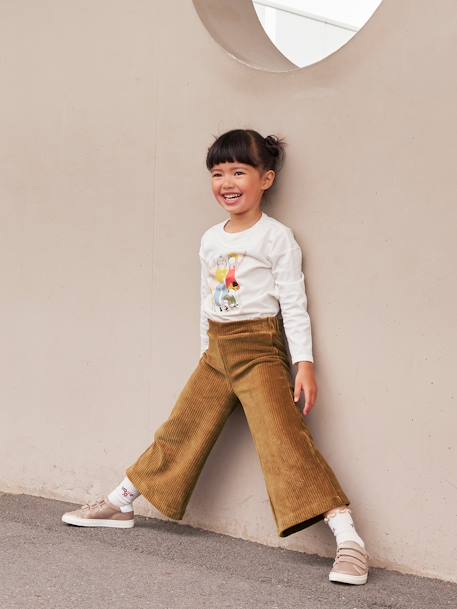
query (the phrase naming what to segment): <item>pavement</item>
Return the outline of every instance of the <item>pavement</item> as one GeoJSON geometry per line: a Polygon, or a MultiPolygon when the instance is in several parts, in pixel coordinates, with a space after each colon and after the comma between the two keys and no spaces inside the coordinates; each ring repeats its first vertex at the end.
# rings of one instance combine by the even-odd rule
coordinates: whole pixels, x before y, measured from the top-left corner
{"type": "Polygon", "coordinates": [[[61,522],[61,514],[80,505],[22,494],[0,493],[0,609],[7,609],[234,609],[457,609],[457,584],[371,567],[367,584],[359,586],[330,582],[328,576],[333,560],[238,539],[170,521],[136,516],[133,529],[92,528],[72,526],[61,522]]]}

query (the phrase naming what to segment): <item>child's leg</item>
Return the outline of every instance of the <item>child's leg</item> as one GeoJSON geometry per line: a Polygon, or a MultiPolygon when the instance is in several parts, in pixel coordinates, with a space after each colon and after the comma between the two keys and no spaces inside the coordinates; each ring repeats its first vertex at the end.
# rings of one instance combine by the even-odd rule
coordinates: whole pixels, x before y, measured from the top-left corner
{"type": "Polygon", "coordinates": [[[62,522],[82,526],[113,526],[125,528],[134,526],[133,510],[130,504],[140,493],[160,511],[170,518],[181,519],[203,466],[228,417],[239,402],[226,378],[216,345],[212,340],[210,349],[202,355],[197,366],[179,395],[169,417],[155,432],[153,442],[127,470],[126,475],[119,485],[107,496],[91,504],[87,504],[62,516],[62,522]]]}
{"type": "Polygon", "coordinates": [[[226,378],[220,361],[214,349],[203,354],[197,366],[179,395],[169,417],[155,432],[153,442],[126,471],[127,477],[145,498],[157,509],[170,518],[181,520],[204,464],[228,417],[239,402],[226,378]]]}
{"type": "Polygon", "coordinates": [[[337,536],[342,541],[338,545],[336,558],[329,576],[329,580],[355,584],[366,584],[368,572],[368,555],[362,544],[354,540],[350,510],[342,514],[341,509],[349,505],[349,500],[340,485],[333,471],[316,446],[300,411],[293,399],[294,390],[283,336],[279,329],[279,320],[270,318],[256,323],[240,325],[237,333],[225,333],[221,338],[220,347],[232,386],[244,409],[260,460],[278,532],[281,537],[287,536],[327,517],[337,536]]]}
{"type": "Polygon", "coordinates": [[[239,324],[239,333],[229,333],[221,329],[220,348],[233,389],[242,404],[261,464],[279,536],[284,537],[324,519],[326,513],[333,508],[350,504],[349,500],[331,468],[318,449],[299,409],[293,398],[293,388],[283,335],[279,330],[278,319],[267,318],[239,324]]]}

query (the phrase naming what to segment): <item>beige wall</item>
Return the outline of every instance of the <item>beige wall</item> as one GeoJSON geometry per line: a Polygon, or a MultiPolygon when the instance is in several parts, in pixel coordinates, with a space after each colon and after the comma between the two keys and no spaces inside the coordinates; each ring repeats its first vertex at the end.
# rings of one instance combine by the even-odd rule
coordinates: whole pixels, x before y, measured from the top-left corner
{"type": "MultiPolygon", "coordinates": [[[[455,367],[456,356],[455,287],[456,238],[455,165],[457,78],[454,63],[457,26],[455,1],[441,0],[438,14],[430,2],[384,0],[371,21],[344,48],[311,67],[283,74],[255,70],[231,58],[207,33],[191,2],[176,4],[157,2],[17,2],[1,6],[0,188],[1,208],[1,352],[0,489],[80,502],[110,490],[148,444],[198,361],[199,238],[204,229],[225,217],[211,196],[203,158],[213,136],[232,127],[250,127],[288,137],[288,160],[268,213],[291,226],[303,249],[319,389],[318,402],[308,421],[317,441],[351,498],[354,515],[375,564],[455,581],[457,487],[455,367]]],[[[334,553],[333,535],[323,522],[283,540],[277,537],[258,459],[241,408],[229,420],[207,462],[182,522],[240,537],[331,557],[334,553]]],[[[142,497],[136,502],[138,513],[160,516],[142,497]]]]}

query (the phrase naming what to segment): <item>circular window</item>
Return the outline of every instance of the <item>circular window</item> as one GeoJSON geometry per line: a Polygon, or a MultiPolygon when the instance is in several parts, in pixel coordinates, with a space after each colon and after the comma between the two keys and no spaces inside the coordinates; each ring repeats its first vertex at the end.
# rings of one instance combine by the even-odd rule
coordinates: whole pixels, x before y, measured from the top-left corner
{"type": "Polygon", "coordinates": [[[215,41],[223,47],[233,57],[254,68],[277,72],[284,72],[298,69],[314,64],[335,52],[350,40],[366,23],[383,0],[316,0],[193,0],[195,8],[205,26],[215,41]]]}

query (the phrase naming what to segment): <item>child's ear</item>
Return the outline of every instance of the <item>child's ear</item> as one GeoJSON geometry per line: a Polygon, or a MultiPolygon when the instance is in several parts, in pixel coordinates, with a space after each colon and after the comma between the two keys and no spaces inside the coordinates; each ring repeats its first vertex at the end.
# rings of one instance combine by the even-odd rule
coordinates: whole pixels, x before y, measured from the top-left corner
{"type": "Polygon", "coordinates": [[[269,170],[264,173],[263,178],[263,185],[265,190],[272,186],[273,183],[276,175],[274,171],[275,170],[269,170]]]}

